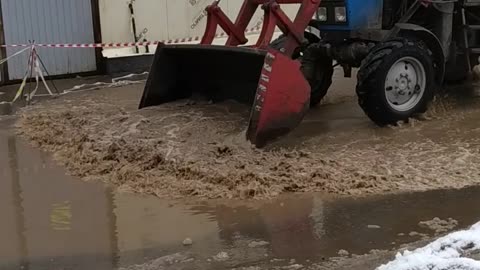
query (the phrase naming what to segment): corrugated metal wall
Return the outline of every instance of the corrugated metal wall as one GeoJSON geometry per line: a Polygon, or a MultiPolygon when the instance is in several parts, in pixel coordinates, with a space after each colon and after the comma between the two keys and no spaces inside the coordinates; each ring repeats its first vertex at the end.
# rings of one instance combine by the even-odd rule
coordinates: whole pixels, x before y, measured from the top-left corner
{"type": "MultiPolygon", "coordinates": [[[[27,43],[33,39],[37,43],[94,43],[94,30],[92,16],[91,0],[1,0],[5,39],[5,44],[27,43]]],[[[96,70],[96,58],[94,49],[57,49],[42,48],[37,49],[51,76],[92,71],[96,70]]],[[[21,57],[17,57],[8,63],[9,79],[20,79],[24,77],[28,58],[26,54],[21,57]]],[[[6,50],[8,57],[20,49],[10,48],[6,50]]]]}

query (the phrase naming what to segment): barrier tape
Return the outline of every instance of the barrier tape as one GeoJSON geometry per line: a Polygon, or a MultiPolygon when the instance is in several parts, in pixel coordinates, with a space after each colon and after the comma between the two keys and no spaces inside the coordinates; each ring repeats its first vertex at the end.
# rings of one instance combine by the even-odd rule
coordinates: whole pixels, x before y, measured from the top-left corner
{"type": "Polygon", "coordinates": [[[0,59],[0,65],[4,64],[4,63],[9,61],[12,58],[16,56],[21,54],[29,49],[30,49],[31,45],[30,46],[24,49],[19,51],[12,55],[6,58],[2,59],[0,59]]]}
{"type": "MultiPolygon", "coordinates": [[[[117,43],[102,43],[82,44],[78,43],[62,44],[40,44],[34,43],[35,47],[54,48],[117,48],[136,47],[155,46],[161,44],[175,44],[188,42],[199,41],[202,39],[198,36],[196,37],[182,38],[178,39],[155,41],[139,42],[117,43]]],[[[0,45],[0,47],[6,47],[10,48],[21,47],[30,47],[34,44],[9,44],[5,45],[0,45]]],[[[252,27],[254,28],[247,29],[244,33],[250,33],[259,31],[262,27],[252,27]]],[[[224,37],[228,35],[223,32],[214,36],[217,38],[224,37]]]]}
{"type": "MultiPolygon", "coordinates": [[[[24,93],[25,87],[30,76],[30,73],[35,73],[35,81],[36,85],[32,92],[27,95],[27,102],[31,101],[36,94],[39,86],[40,81],[42,81],[50,96],[54,95],[45,80],[44,75],[40,67],[38,56],[36,52],[36,47],[57,48],[112,48],[139,47],[163,44],[172,44],[198,41],[202,38],[197,36],[198,37],[193,37],[169,40],[156,41],[140,42],[118,43],[104,43],[82,44],[39,44],[35,43],[27,44],[16,44],[0,45],[0,47],[9,48],[21,47],[25,48],[4,59],[0,59],[0,65],[30,49],[30,55],[28,61],[28,67],[25,73],[25,75],[14,98],[10,103],[15,103],[24,93]]],[[[246,30],[245,33],[252,33],[261,30],[261,27],[257,26],[246,30]]],[[[223,32],[214,36],[217,38],[224,37],[228,35],[223,32]]]]}
{"type": "Polygon", "coordinates": [[[24,93],[25,87],[27,83],[28,78],[33,74],[35,74],[35,80],[36,84],[35,87],[31,93],[28,93],[26,97],[27,102],[30,102],[36,94],[39,88],[40,79],[44,85],[50,96],[55,96],[46,82],[44,75],[41,69],[39,59],[35,47],[35,45],[31,45],[30,48],[27,48],[18,52],[14,55],[12,57],[29,49],[30,49],[28,62],[28,66],[23,79],[13,99],[10,103],[15,103],[24,93]]]}

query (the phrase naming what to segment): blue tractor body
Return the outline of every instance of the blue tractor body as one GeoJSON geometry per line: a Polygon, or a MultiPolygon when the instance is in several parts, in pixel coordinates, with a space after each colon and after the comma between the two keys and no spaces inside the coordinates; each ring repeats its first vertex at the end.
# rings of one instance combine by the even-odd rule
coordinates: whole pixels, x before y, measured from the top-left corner
{"type": "Polygon", "coordinates": [[[319,23],[319,31],[351,31],[363,29],[380,29],[382,25],[383,0],[347,0],[343,1],[329,0],[323,0],[321,6],[320,11],[317,15],[317,21],[321,17],[322,19],[319,23]],[[346,12],[345,20],[339,20],[338,15],[336,11],[341,11],[344,6],[346,12]]]}
{"type": "Polygon", "coordinates": [[[325,96],[332,82],[333,65],[342,67],[346,77],[352,77],[352,68],[358,68],[356,91],[360,105],[370,119],[381,126],[394,125],[399,121],[407,121],[410,117],[424,113],[435,92],[435,85],[439,85],[446,81],[463,81],[479,61],[480,49],[480,0],[321,0],[316,16],[309,24],[311,32],[305,35],[311,44],[304,49],[302,61],[304,75],[309,81],[316,104],[325,96]]]}

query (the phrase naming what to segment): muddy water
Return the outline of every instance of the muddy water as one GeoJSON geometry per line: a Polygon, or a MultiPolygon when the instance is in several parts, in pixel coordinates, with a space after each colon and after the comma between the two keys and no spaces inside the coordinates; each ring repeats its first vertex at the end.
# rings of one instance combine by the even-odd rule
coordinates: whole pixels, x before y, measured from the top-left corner
{"type": "Polygon", "coordinates": [[[440,191],[390,196],[375,196],[364,199],[329,197],[313,194],[283,196],[274,200],[261,202],[223,201],[168,201],[152,197],[113,193],[109,188],[97,183],[88,183],[66,175],[64,170],[56,166],[47,154],[33,149],[23,141],[13,135],[8,127],[13,122],[2,120],[0,131],[0,269],[114,269],[144,262],[179,252],[190,258],[190,264],[181,269],[221,269],[240,266],[270,263],[272,259],[294,260],[304,263],[308,260],[317,261],[336,255],[341,248],[353,254],[364,254],[373,249],[393,249],[402,244],[418,240],[419,236],[408,234],[413,231],[433,236],[433,231],[420,227],[417,223],[437,217],[444,219],[452,218],[459,221],[459,227],[467,226],[480,220],[480,213],[477,208],[480,203],[480,187],[454,191],[440,191]],[[226,261],[216,262],[212,257],[223,251],[230,255],[226,261]],[[188,237],[193,240],[193,245],[187,248],[181,242],[188,237]]]}
{"type": "MultiPolygon", "coordinates": [[[[358,195],[421,191],[445,188],[460,188],[480,184],[478,154],[480,150],[480,130],[478,126],[480,112],[479,99],[471,95],[461,98],[438,99],[427,115],[429,121],[415,120],[401,127],[378,128],[364,115],[352,94],[354,87],[354,79],[344,80],[337,77],[325,104],[310,111],[300,126],[288,136],[282,138],[263,150],[253,149],[245,139],[245,129],[248,123],[248,108],[236,103],[205,104],[201,101],[187,106],[185,100],[138,110],[138,102],[144,89],[142,84],[72,93],[57,99],[45,101],[21,111],[17,127],[22,136],[44,150],[54,153],[56,159],[72,174],[87,180],[96,180],[110,183],[119,189],[166,197],[241,198],[265,199],[292,192],[324,192],[343,195],[358,195]]],[[[450,91],[456,94],[463,91],[450,91]]]]}
{"type": "Polygon", "coordinates": [[[457,86],[451,89],[448,97],[439,97],[432,104],[429,112],[425,115],[425,119],[411,119],[410,123],[401,123],[396,127],[378,127],[366,117],[355,98],[342,96],[340,103],[327,104],[310,110],[305,119],[297,129],[274,145],[282,147],[299,147],[306,146],[310,148],[315,147],[323,149],[333,146],[337,147],[343,145],[367,146],[373,148],[381,143],[403,145],[407,143],[422,142],[426,140],[430,140],[436,143],[447,143],[469,141],[475,141],[478,137],[480,116],[479,111],[480,99],[478,95],[473,94],[471,86],[457,86]]]}

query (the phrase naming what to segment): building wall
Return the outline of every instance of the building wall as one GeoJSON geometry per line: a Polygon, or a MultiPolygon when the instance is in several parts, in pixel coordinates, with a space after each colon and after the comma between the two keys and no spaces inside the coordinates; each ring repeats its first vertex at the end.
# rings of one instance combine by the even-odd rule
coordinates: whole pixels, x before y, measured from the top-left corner
{"type": "MultiPolygon", "coordinates": [[[[191,37],[202,36],[206,23],[206,17],[204,13],[205,7],[213,2],[213,0],[135,0],[134,5],[135,17],[138,34],[144,29],[148,29],[147,39],[151,41],[156,40],[167,40],[191,37]]],[[[100,0],[100,17],[103,42],[130,42],[134,41],[131,24],[130,13],[127,1],[109,0],[100,0]]],[[[220,5],[222,8],[233,21],[237,15],[244,0],[223,0],[220,5]]],[[[262,22],[263,16],[263,11],[259,9],[251,22],[249,27],[253,27],[262,22]]],[[[287,14],[293,19],[298,9],[298,5],[286,5],[284,9],[287,14]]]]}

